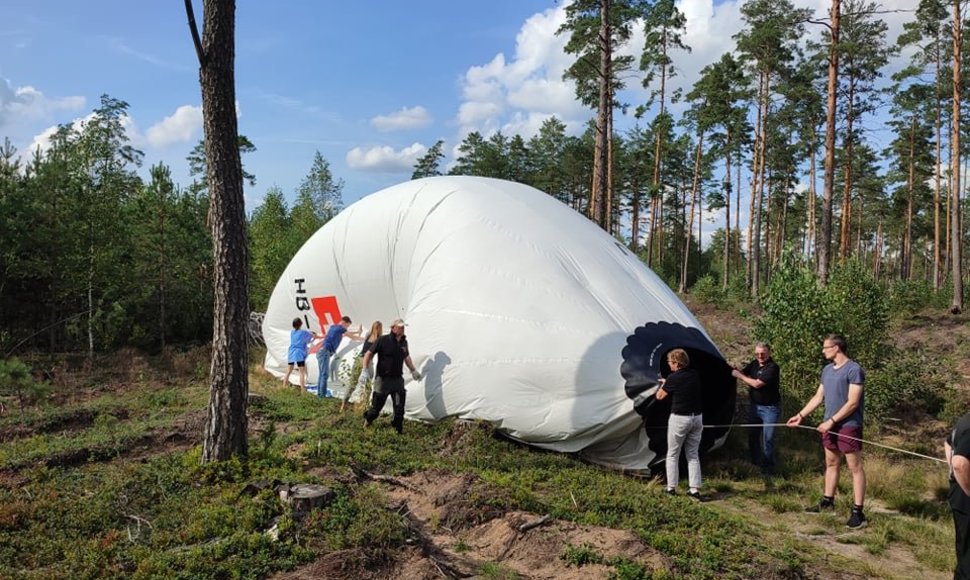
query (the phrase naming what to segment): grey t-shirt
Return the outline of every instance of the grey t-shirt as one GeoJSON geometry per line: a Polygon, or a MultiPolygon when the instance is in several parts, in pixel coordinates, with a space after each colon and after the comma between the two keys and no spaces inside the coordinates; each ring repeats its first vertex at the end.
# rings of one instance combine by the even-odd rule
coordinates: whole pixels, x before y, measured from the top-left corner
{"type": "MultiPolygon", "coordinates": [[[[821,374],[821,382],[824,388],[825,420],[830,418],[848,401],[849,384],[856,384],[863,385],[865,380],[865,373],[859,364],[850,359],[839,368],[835,368],[834,363],[826,365],[821,374]]],[[[864,390],[857,409],[848,417],[841,421],[841,425],[863,426],[864,390]]]]}

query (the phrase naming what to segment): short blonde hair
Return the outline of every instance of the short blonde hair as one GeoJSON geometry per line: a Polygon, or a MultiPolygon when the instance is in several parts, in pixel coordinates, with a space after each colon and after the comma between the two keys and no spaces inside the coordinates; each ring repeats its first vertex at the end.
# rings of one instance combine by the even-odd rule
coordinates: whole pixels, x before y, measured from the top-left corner
{"type": "Polygon", "coordinates": [[[668,362],[676,362],[682,368],[688,368],[690,364],[690,360],[687,352],[683,349],[678,348],[672,350],[667,353],[667,357],[668,362]]]}

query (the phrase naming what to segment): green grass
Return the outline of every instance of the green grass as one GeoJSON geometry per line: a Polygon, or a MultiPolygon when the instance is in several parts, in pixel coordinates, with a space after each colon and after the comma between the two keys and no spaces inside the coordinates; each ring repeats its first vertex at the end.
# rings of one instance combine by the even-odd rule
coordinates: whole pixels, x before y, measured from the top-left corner
{"type": "MultiPolygon", "coordinates": [[[[559,557],[571,566],[606,565],[612,578],[729,578],[822,576],[844,570],[868,573],[877,568],[866,563],[826,557],[814,543],[796,541],[784,518],[803,520],[802,508],[817,499],[821,483],[820,452],[810,433],[783,429],[778,445],[785,453],[780,475],[769,489],[745,460],[744,434],[733,430],[727,445],[704,459],[705,492],[717,498],[701,505],[683,497],[668,498],[655,480],[630,477],[581,462],[567,455],[535,450],[496,436],[487,425],[446,421],[431,426],[407,422],[404,436],[398,436],[383,417],[365,431],[358,409],[339,414],[339,402],[299,394],[262,375],[254,375],[250,391],[263,395],[250,409],[250,424],[259,426],[248,458],[200,467],[200,448],[131,453],[133,441],[154,444],[189,413],[201,413],[206,403],[206,386],[195,377],[161,386],[151,379],[117,393],[104,383],[94,395],[74,405],[26,410],[21,417],[0,418],[0,430],[10,434],[0,450],[0,538],[0,568],[16,578],[121,577],[144,578],[262,578],[341,550],[361,570],[380,570],[416,538],[405,516],[389,506],[381,486],[350,478],[353,470],[400,476],[429,471],[476,476],[464,496],[453,501],[430,528],[464,529],[516,510],[549,515],[563,521],[629,530],[662,555],[671,568],[652,570],[639,561],[604,557],[588,545],[566,547],[559,557]],[[272,490],[276,483],[319,483],[334,489],[335,501],[297,521],[272,490]],[[279,533],[277,542],[266,532],[272,528],[279,533]],[[71,456],[85,459],[61,465],[71,456]]],[[[873,497],[904,515],[870,514],[871,526],[860,533],[844,534],[846,478],[842,482],[838,515],[814,517],[804,534],[845,538],[878,557],[899,546],[910,550],[926,569],[945,571],[952,563],[949,512],[927,491],[940,483],[909,465],[897,485],[872,485],[873,497]]],[[[485,562],[478,573],[485,578],[516,578],[515,571],[500,562],[485,562]]],[[[894,461],[874,462],[874,473],[889,478],[894,461]]],[[[458,554],[472,549],[461,539],[451,549],[458,554]]]]}

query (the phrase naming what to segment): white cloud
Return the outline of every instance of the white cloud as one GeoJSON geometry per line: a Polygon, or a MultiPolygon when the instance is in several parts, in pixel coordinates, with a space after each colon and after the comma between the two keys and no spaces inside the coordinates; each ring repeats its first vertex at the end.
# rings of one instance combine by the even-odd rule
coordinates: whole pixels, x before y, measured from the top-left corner
{"type": "MultiPolygon", "coordinates": [[[[26,149],[21,153],[21,157],[26,161],[33,156],[35,151],[39,151],[42,155],[51,148],[51,139],[60,127],[58,125],[54,125],[45,129],[34,137],[26,149]]],[[[75,119],[70,123],[74,130],[79,131],[83,129],[86,123],[94,117],[93,111],[84,117],[75,119]]],[[[126,126],[126,131],[128,131],[128,124],[123,119],[123,122],[126,126]]]]}
{"type": "Polygon", "coordinates": [[[574,83],[562,81],[563,73],[573,60],[564,51],[567,36],[557,36],[556,32],[565,20],[565,8],[559,7],[549,9],[528,18],[517,35],[515,51],[510,59],[500,52],[486,64],[469,68],[460,80],[463,101],[459,106],[456,118],[460,139],[472,131],[478,131],[486,135],[499,130],[507,134],[517,133],[527,138],[535,134],[543,121],[554,115],[571,126],[578,126],[589,114],[587,109],[576,101],[574,83]]]}
{"type": "Polygon", "coordinates": [[[8,79],[0,78],[0,127],[7,125],[8,120],[15,121],[29,119],[47,119],[58,110],[75,111],[85,107],[85,98],[80,96],[73,96],[58,98],[51,98],[46,96],[40,91],[31,86],[13,87],[8,79]]]}
{"type": "Polygon", "coordinates": [[[412,170],[418,158],[427,152],[427,148],[419,143],[415,143],[398,151],[389,146],[377,146],[367,149],[356,147],[349,151],[346,156],[346,161],[349,168],[377,172],[398,173],[412,170]]]}
{"type": "Polygon", "coordinates": [[[425,108],[420,106],[416,106],[411,108],[402,108],[401,110],[389,115],[380,115],[372,118],[370,122],[373,127],[380,131],[386,132],[422,128],[428,126],[431,122],[431,116],[425,108]]]}
{"type": "Polygon", "coordinates": [[[184,105],[177,108],[174,113],[147,129],[145,136],[147,141],[151,146],[161,148],[173,143],[186,142],[192,141],[202,128],[202,108],[198,106],[184,105]]]}
{"type": "Polygon", "coordinates": [[[29,160],[33,155],[35,151],[39,151],[42,154],[51,148],[51,139],[58,128],[57,126],[50,126],[39,134],[35,136],[24,152],[22,152],[22,158],[29,160]]]}

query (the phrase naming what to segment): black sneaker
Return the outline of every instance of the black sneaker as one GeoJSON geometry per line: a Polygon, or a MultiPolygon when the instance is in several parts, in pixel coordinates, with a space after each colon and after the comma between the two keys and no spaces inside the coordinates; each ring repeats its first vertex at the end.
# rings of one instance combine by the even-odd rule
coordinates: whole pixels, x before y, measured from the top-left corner
{"type": "Polygon", "coordinates": [[[866,527],[867,523],[867,519],[862,511],[853,509],[847,522],[846,527],[850,529],[860,529],[866,527]]]}
{"type": "Polygon", "coordinates": [[[687,491],[687,496],[692,499],[698,501],[703,501],[701,495],[699,491],[687,491]]]}
{"type": "Polygon", "coordinates": [[[673,496],[677,495],[676,494],[676,489],[674,488],[667,488],[665,491],[666,495],[673,496]]]}
{"type": "Polygon", "coordinates": [[[834,502],[823,499],[816,504],[805,508],[805,512],[810,513],[820,513],[828,511],[834,511],[834,502]]]}

